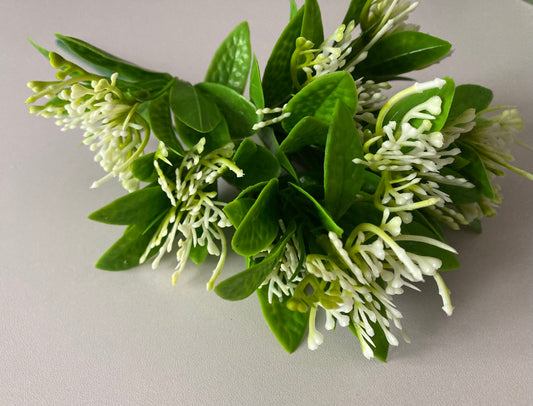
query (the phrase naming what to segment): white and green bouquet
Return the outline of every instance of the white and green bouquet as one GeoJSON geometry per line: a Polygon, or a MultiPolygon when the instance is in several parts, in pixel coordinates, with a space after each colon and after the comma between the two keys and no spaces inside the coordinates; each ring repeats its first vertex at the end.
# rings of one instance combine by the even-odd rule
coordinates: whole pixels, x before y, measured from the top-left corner
{"type": "Polygon", "coordinates": [[[442,273],[459,267],[456,252],[445,240],[443,228],[481,230],[481,218],[494,215],[501,198],[496,180],[506,168],[532,179],[532,175],[512,166],[510,149],[523,122],[515,108],[491,106],[492,90],[473,84],[456,85],[449,76],[415,84],[405,75],[436,63],[450,54],[451,43],[424,33],[405,21],[418,4],[405,0],[352,0],[341,25],[325,39],[317,0],[306,0],[301,9],[291,0],[290,19],[276,43],[263,71],[251,51],[248,23],[240,23],[218,47],[202,83],[193,84],[172,75],[141,68],[78,39],[57,34],[57,44],[91,68],[93,72],[33,43],[57,71],[57,80],[29,82],[34,93],[29,99],[31,113],[54,118],[62,129],[83,129],[84,141],[107,174],[93,184],[93,188],[116,177],[128,193],[88,216],[103,223],[127,226],[122,237],[97,261],[96,268],[113,271],[129,269],[150,260],[155,269],[164,254],[174,252],[178,263],[171,279],[174,284],[189,260],[200,265],[209,255],[220,258],[206,286],[225,300],[243,300],[256,292],[268,325],[287,352],[295,351],[307,331],[308,348],[315,349],[324,341],[315,324],[318,311],[325,313],[325,328],[348,327],[359,340],[364,356],[386,360],[390,345],[398,345],[398,332],[408,341],[401,324],[402,315],[393,302],[395,296],[429,278],[436,282],[446,315],[454,311],[442,273]],[[230,248],[245,259],[245,269],[235,274],[222,268],[230,248]],[[230,202],[220,200],[220,187],[235,188],[230,202]]]}

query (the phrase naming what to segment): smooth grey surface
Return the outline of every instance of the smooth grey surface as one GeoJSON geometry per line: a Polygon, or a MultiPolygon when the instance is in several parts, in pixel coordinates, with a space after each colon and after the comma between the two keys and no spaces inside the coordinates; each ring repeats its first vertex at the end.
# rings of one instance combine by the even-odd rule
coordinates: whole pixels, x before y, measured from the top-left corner
{"type": "MultiPolygon", "coordinates": [[[[54,48],[53,32],[79,37],[143,66],[172,73],[193,82],[201,80],[217,45],[239,21],[249,20],[253,46],[262,67],[289,14],[287,0],[259,1],[94,1],[86,2],[1,0],[0,5],[0,75],[2,79],[0,195],[1,230],[0,261],[0,405],[238,405],[259,404],[488,405],[533,405],[533,273],[533,183],[511,173],[501,181],[505,198],[497,216],[484,222],[484,234],[450,233],[450,242],[460,251],[461,269],[443,275],[451,290],[455,313],[450,319],[442,311],[436,288],[431,282],[421,285],[422,292],[408,292],[397,300],[412,342],[392,349],[387,364],[364,360],[357,343],[347,328],[325,333],[325,343],[315,352],[307,350],[305,343],[292,355],[285,354],[263,322],[260,307],[253,297],[239,303],[226,302],[204,289],[213,261],[198,269],[189,265],[175,288],[169,283],[175,259],[167,258],[156,272],[145,265],[129,272],[110,273],[93,269],[94,260],[120,235],[121,228],[98,224],[85,219],[89,213],[123,193],[119,185],[113,182],[91,191],[89,184],[102,175],[89,150],[80,146],[80,131],[61,133],[51,120],[30,116],[23,102],[31,93],[24,85],[30,80],[53,79],[54,70],[25,40],[26,34],[45,47],[54,48]]],[[[449,75],[458,83],[477,83],[494,89],[496,104],[517,104],[525,119],[524,140],[533,143],[533,50],[533,6],[519,0],[423,1],[410,21],[423,25],[421,29],[454,43],[454,55],[415,77],[420,80],[449,75]]],[[[327,32],[331,32],[343,17],[347,1],[321,2],[327,32]]],[[[533,152],[516,148],[517,165],[533,172],[533,152]]],[[[222,278],[242,269],[242,259],[230,257],[222,278]]]]}

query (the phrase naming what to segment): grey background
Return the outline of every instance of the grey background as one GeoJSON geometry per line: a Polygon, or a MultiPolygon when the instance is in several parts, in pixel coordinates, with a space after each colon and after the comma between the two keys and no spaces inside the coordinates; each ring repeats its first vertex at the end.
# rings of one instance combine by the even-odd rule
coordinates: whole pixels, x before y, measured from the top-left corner
{"type": "MultiPolygon", "coordinates": [[[[450,242],[459,250],[462,269],[444,274],[456,309],[451,319],[444,315],[434,283],[421,284],[422,292],[409,291],[397,300],[412,342],[392,349],[388,363],[365,360],[352,334],[346,328],[324,333],[326,342],[314,353],[303,344],[292,356],[284,352],[264,323],[255,297],[236,303],[223,301],[204,288],[214,261],[199,268],[188,266],[175,288],[169,283],[175,258],[164,260],[156,272],[146,265],[128,272],[110,273],[93,269],[94,260],[121,234],[121,228],[92,223],[85,216],[123,193],[114,181],[92,191],[88,186],[103,174],[76,131],[61,133],[52,121],[29,115],[23,101],[32,93],[24,86],[29,80],[52,79],[54,71],[25,39],[27,35],[45,47],[54,48],[53,32],[79,37],[142,66],[172,73],[193,82],[201,81],[214,50],[231,29],[243,19],[250,22],[253,48],[262,67],[288,16],[288,0],[259,1],[88,1],[4,1],[0,1],[1,152],[0,179],[0,405],[235,405],[256,404],[497,405],[533,405],[532,287],[533,183],[511,173],[501,180],[505,198],[497,216],[484,222],[484,234],[450,233],[450,242]]],[[[517,104],[525,119],[524,140],[533,143],[533,51],[533,6],[519,0],[423,1],[410,21],[421,24],[423,30],[454,43],[454,56],[415,76],[420,81],[447,75],[459,83],[477,83],[494,89],[496,104],[517,104]]],[[[327,33],[339,25],[349,1],[321,2],[327,33]]],[[[533,172],[533,152],[516,148],[518,166],[533,172]]],[[[221,278],[241,270],[244,261],[232,255],[221,278]]]]}

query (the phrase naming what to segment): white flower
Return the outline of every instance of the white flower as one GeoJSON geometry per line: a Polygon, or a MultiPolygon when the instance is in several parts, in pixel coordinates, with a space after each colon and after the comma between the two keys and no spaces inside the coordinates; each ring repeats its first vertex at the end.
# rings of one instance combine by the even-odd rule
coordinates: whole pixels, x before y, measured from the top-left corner
{"type": "Polygon", "coordinates": [[[60,102],[45,106],[32,106],[30,112],[45,116],[57,118],[56,124],[62,126],[62,130],[79,128],[85,131],[83,143],[89,146],[92,151],[96,151],[95,159],[109,175],[93,183],[92,187],[96,187],[113,177],[118,176],[122,183],[123,187],[129,191],[137,190],[140,182],[132,176],[130,169],[131,163],[142,154],[149,137],[149,129],[147,123],[136,111],[138,103],[127,99],[116,85],[118,73],[114,73],[109,80],[99,76],[87,74],[57,82],[44,83],[40,82],[30,82],[29,86],[37,93],[27,101],[32,102],[43,96],[49,98],[56,97],[60,102]]]}
{"type": "MultiPolygon", "coordinates": [[[[268,300],[270,304],[275,295],[281,302],[285,297],[294,295],[294,290],[299,282],[303,279],[304,275],[299,266],[301,257],[301,252],[298,240],[294,234],[293,234],[285,246],[284,251],[279,262],[275,266],[270,274],[260,286],[268,286],[268,300]]],[[[257,257],[268,255],[273,247],[273,245],[257,255],[257,257]]],[[[282,220],[280,220],[280,228],[284,234],[286,229],[282,220]]]]}
{"type": "Polygon", "coordinates": [[[420,242],[453,252],[453,248],[439,241],[419,235],[401,235],[401,217],[394,217],[389,220],[389,212],[385,211],[381,226],[366,223],[360,224],[352,231],[345,243],[332,231],[328,235],[334,254],[325,255],[311,254],[306,257],[305,269],[310,274],[302,283],[310,283],[314,294],[303,296],[297,293],[304,288],[299,286],[295,294],[296,300],[311,302],[308,347],[314,350],[322,340],[322,335],[315,329],[315,318],[318,305],[326,311],[326,329],[331,330],[337,323],[342,326],[352,325],[357,336],[361,342],[363,353],[368,359],[373,356],[375,328],[371,325],[378,325],[383,331],[390,345],[398,345],[398,340],[391,331],[391,321],[408,342],[401,323],[402,316],[393,303],[393,296],[402,293],[405,286],[418,290],[414,284],[423,281],[425,276],[430,276],[436,281],[443,303],[443,309],[449,316],[453,309],[450,302],[449,293],[438,271],[441,266],[441,260],[432,257],[418,255],[405,250],[397,243],[403,241],[413,241],[420,242]],[[311,277],[316,277],[316,281],[312,282],[311,277]]]}
{"type": "Polygon", "coordinates": [[[162,220],[140,261],[142,264],[154,248],[159,247],[159,252],[152,264],[152,268],[156,269],[164,253],[172,251],[174,239],[178,236],[176,257],[178,263],[172,278],[174,285],[185,266],[191,249],[198,246],[206,247],[209,254],[221,257],[207,285],[207,289],[212,289],[214,283],[224,264],[227,250],[226,240],[222,229],[231,225],[229,221],[222,210],[225,203],[215,200],[217,196],[217,191],[208,191],[222,173],[228,169],[232,171],[238,176],[243,176],[243,172],[230,161],[234,148],[233,144],[229,144],[206,154],[202,155],[205,143],[204,137],[184,156],[180,165],[176,168],[172,179],[167,178],[161,169],[158,160],[166,161],[166,147],[161,143],[155,158],[154,165],[158,174],[160,186],[167,195],[172,205],[170,210],[162,220]]]}
{"type": "Polygon", "coordinates": [[[446,132],[432,130],[432,120],[441,113],[442,99],[436,95],[413,107],[398,121],[390,121],[383,126],[384,118],[393,105],[405,97],[429,89],[442,87],[445,82],[439,78],[429,82],[418,83],[392,97],[381,110],[376,121],[376,132],[364,144],[365,157],[354,159],[354,163],[365,165],[374,172],[380,173],[381,181],[375,196],[375,206],[382,210],[388,209],[399,214],[406,223],[411,219],[410,211],[424,207],[431,207],[433,212],[454,227],[457,222],[464,225],[465,219],[461,214],[445,205],[452,202],[449,196],[438,188],[440,183],[464,187],[474,187],[466,179],[440,175],[440,170],[454,161],[454,157],[461,152],[458,148],[449,148],[450,144],[457,138],[461,128],[446,132]],[[414,119],[418,122],[417,126],[412,125],[414,119]]]}

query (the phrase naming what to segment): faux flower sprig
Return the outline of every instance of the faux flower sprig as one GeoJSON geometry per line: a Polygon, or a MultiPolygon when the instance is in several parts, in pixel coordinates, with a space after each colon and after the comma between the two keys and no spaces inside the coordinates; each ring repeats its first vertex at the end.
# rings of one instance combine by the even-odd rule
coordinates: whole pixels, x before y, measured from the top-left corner
{"type": "Polygon", "coordinates": [[[56,53],[33,44],[57,70],[57,81],[28,83],[35,94],[28,99],[31,113],[55,118],[63,130],[79,128],[106,173],[93,187],[117,177],[128,193],[88,216],[91,220],[127,226],[123,236],[96,262],[96,267],[107,270],[129,269],[150,260],[155,269],[165,253],[175,252],[177,264],[172,280],[174,284],[189,260],[201,264],[208,255],[220,257],[206,287],[226,300],[242,300],[257,292],[266,321],[284,349],[293,353],[307,332],[308,348],[316,349],[324,339],[316,324],[317,312],[325,312],[326,330],[347,326],[359,340],[364,356],[386,360],[390,345],[398,345],[398,333],[408,342],[394,298],[406,288],[417,289],[427,277],[436,282],[446,315],[454,311],[442,273],[459,267],[456,252],[446,241],[441,227],[481,229],[481,218],[494,215],[502,197],[496,180],[507,168],[533,180],[533,175],[512,166],[511,148],[523,123],[515,108],[490,106],[492,91],[474,84],[458,85],[449,77],[409,85],[394,93],[392,83],[449,55],[451,43],[421,32],[405,20],[418,4],[403,0],[352,0],[341,25],[325,39],[317,0],[306,0],[301,9],[291,0],[291,19],[276,43],[262,75],[251,49],[248,23],[240,23],[218,47],[203,82],[193,85],[173,75],[142,69],[76,38],[57,35],[59,45],[96,70],[91,73],[56,53]],[[216,284],[228,252],[227,228],[232,228],[231,249],[245,258],[246,269],[216,284]],[[230,202],[221,201],[217,190],[221,179],[238,190],[230,202]],[[156,137],[158,150],[148,151],[149,139],[156,137]]]}

